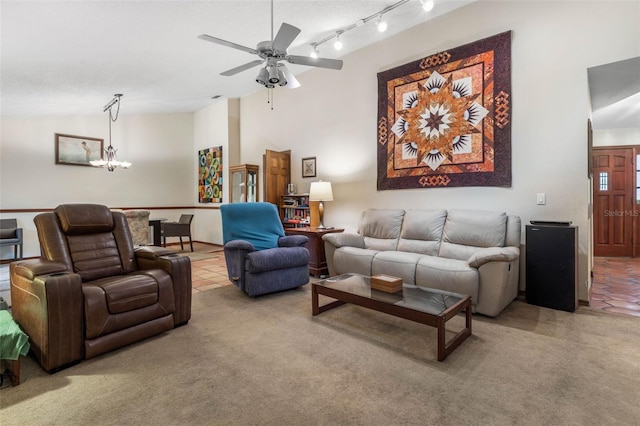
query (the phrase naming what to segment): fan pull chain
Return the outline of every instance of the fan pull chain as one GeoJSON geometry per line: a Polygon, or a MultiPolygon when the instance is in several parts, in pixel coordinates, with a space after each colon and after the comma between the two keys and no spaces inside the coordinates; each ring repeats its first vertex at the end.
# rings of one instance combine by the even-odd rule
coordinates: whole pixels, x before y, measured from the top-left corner
{"type": "Polygon", "coordinates": [[[270,104],[270,109],[273,110],[274,108],[274,100],[273,89],[271,88],[267,88],[267,103],[270,104]]]}

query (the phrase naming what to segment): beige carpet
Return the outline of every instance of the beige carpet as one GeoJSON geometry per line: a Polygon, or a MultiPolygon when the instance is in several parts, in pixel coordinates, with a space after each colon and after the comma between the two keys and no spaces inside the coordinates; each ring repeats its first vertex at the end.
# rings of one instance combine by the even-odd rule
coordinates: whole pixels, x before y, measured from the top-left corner
{"type": "Polygon", "coordinates": [[[310,287],[254,299],[248,298],[232,285],[194,295],[192,321],[186,326],[47,376],[30,358],[23,362],[21,386],[0,390],[0,422],[3,426],[52,424],[57,425],[219,425],[339,425],[350,424],[373,425],[503,425],[585,425],[638,424],[640,413],[640,319],[614,316],[582,308],[573,314],[545,309],[515,301],[496,320],[474,315],[473,335],[442,363],[436,361],[435,330],[429,327],[348,305],[311,317],[310,287]]]}

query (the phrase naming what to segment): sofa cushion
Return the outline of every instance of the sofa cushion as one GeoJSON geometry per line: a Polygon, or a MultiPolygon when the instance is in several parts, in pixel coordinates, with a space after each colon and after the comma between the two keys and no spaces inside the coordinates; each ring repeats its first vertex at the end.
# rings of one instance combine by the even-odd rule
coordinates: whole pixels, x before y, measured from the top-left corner
{"type": "Polygon", "coordinates": [[[366,276],[370,276],[372,271],[372,263],[375,256],[380,251],[346,246],[336,249],[334,255],[333,262],[336,275],[347,273],[358,273],[366,276]]]}
{"type": "Polygon", "coordinates": [[[419,253],[436,256],[438,253],[445,221],[447,214],[447,210],[438,210],[434,209],[430,210],[406,210],[404,217],[397,249],[398,251],[419,253]]]}
{"type": "Polygon", "coordinates": [[[465,261],[432,256],[423,256],[418,262],[416,266],[416,271],[415,284],[419,286],[443,290],[467,295],[471,295],[473,305],[477,304],[479,279],[478,270],[469,266],[465,261]]]}
{"type": "Polygon", "coordinates": [[[376,254],[373,260],[371,271],[371,275],[384,274],[402,278],[404,283],[411,284],[415,284],[415,272],[417,263],[425,255],[417,253],[396,251],[386,251],[376,254]]]}
{"type": "Polygon", "coordinates": [[[364,238],[366,248],[376,250],[396,250],[405,211],[401,209],[367,209],[362,215],[358,231],[364,238]]]}
{"type": "Polygon", "coordinates": [[[493,247],[503,247],[505,242],[507,215],[503,212],[499,212],[475,210],[449,210],[444,227],[442,241],[438,255],[442,257],[462,260],[466,260],[480,248],[493,247]]]}

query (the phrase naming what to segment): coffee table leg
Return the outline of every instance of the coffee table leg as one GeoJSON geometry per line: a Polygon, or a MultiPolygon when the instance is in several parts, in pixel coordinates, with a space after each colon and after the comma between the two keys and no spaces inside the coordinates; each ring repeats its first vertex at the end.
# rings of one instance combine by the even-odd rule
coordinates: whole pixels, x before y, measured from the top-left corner
{"type": "Polygon", "coordinates": [[[319,314],[319,310],[318,295],[316,286],[312,284],[312,315],[315,316],[319,314]]]}
{"type": "Polygon", "coordinates": [[[465,328],[459,332],[447,343],[446,340],[446,332],[445,328],[446,320],[442,315],[438,317],[437,325],[438,355],[438,361],[442,361],[458,346],[468,337],[472,334],[472,309],[470,300],[463,310],[465,313],[465,328]]]}
{"type": "Polygon", "coordinates": [[[438,361],[442,361],[447,357],[446,348],[446,343],[445,339],[446,335],[445,324],[445,318],[442,316],[438,316],[437,327],[437,343],[438,361]]]}

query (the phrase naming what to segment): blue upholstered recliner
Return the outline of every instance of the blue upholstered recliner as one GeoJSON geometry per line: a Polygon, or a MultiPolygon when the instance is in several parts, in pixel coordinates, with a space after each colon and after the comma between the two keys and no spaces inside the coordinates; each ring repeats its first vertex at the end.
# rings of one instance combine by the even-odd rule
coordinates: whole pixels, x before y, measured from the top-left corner
{"type": "Polygon", "coordinates": [[[304,246],[309,238],[300,235],[286,236],[275,205],[264,202],[224,204],[220,206],[222,222],[225,259],[230,280],[250,296],[255,296],[299,287],[309,282],[309,252],[304,246]]]}

